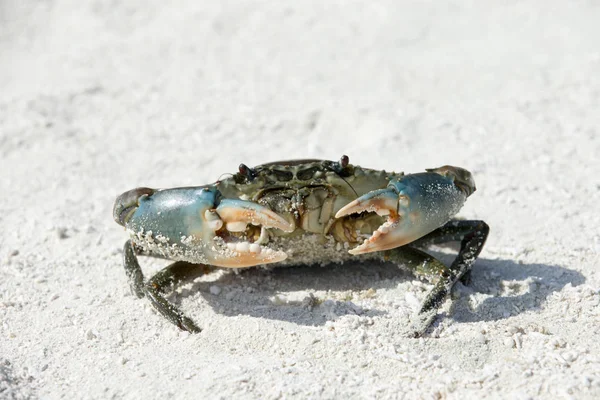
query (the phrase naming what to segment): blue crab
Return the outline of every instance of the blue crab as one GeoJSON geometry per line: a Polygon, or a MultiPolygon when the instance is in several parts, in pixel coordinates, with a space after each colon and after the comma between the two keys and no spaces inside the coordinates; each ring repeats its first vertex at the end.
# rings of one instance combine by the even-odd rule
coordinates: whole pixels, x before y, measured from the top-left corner
{"type": "Polygon", "coordinates": [[[376,259],[397,264],[433,281],[434,285],[426,297],[417,315],[411,334],[416,337],[423,334],[436,316],[439,308],[457,280],[467,281],[473,263],[482,249],[489,231],[486,222],[452,219],[476,188],[471,173],[460,167],[445,166],[413,174],[379,171],[350,164],[346,155],[338,161],[302,160],[269,163],[250,168],[242,163],[237,173],[209,185],[158,190],[142,187],[125,192],[116,199],[113,212],[115,221],[126,228],[131,237],[124,245],[124,263],[133,293],[140,297],[146,296],[157,310],[182,330],[199,333],[201,329],[163,296],[172,285],[200,276],[215,267],[240,268],[273,263],[284,264],[318,264],[339,263],[352,259],[376,259]],[[447,266],[422,250],[427,245],[451,241],[461,241],[460,249],[453,263],[447,266]],[[175,260],[146,282],[137,259],[138,254],[175,260]]]}

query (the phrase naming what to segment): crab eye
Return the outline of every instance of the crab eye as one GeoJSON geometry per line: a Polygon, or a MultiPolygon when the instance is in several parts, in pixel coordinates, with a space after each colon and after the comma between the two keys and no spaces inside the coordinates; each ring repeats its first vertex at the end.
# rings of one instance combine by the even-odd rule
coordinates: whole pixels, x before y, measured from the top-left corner
{"type": "Polygon", "coordinates": [[[241,163],[238,168],[239,174],[249,180],[255,179],[256,175],[255,171],[243,163],[241,163]]]}
{"type": "Polygon", "coordinates": [[[348,166],[349,162],[349,157],[347,155],[343,155],[340,159],[339,163],[340,163],[341,168],[346,168],[348,166]]]}

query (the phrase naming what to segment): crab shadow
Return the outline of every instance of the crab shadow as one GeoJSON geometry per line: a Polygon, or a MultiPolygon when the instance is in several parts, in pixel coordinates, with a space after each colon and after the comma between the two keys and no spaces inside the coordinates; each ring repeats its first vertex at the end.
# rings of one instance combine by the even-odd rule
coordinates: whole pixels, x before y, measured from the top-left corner
{"type": "Polygon", "coordinates": [[[216,312],[228,316],[246,315],[254,317],[286,321],[301,325],[319,326],[344,315],[378,316],[386,314],[387,310],[361,306],[354,299],[359,297],[370,289],[386,288],[395,288],[398,283],[411,279],[411,274],[391,265],[378,263],[372,264],[347,263],[343,265],[311,266],[294,266],[275,268],[255,268],[221,271],[217,279],[210,281],[196,281],[189,290],[190,296],[198,292],[216,312]],[[215,286],[223,291],[217,295],[213,294],[215,286]]]}
{"type": "MultiPolygon", "coordinates": [[[[219,272],[216,279],[196,281],[174,301],[199,293],[216,312],[226,316],[246,315],[253,317],[285,321],[301,325],[319,326],[345,315],[358,315],[372,317],[398,313],[396,309],[385,302],[370,301],[371,297],[377,299],[380,290],[396,290],[400,284],[415,280],[413,275],[392,264],[372,262],[324,266],[297,266],[267,269],[253,268],[236,271],[230,270],[219,272]]],[[[491,259],[479,258],[473,268],[469,285],[457,284],[455,292],[460,291],[461,295],[451,303],[450,317],[459,322],[494,321],[504,319],[531,310],[539,309],[550,295],[568,285],[577,286],[585,282],[585,277],[579,272],[560,266],[544,264],[523,264],[506,259],[491,259]]],[[[444,261],[453,260],[446,255],[440,255],[444,261]]]]}
{"type": "Polygon", "coordinates": [[[472,272],[472,280],[468,286],[461,288],[467,295],[463,295],[452,302],[450,314],[455,321],[461,322],[495,321],[509,318],[528,311],[541,310],[549,296],[556,292],[560,292],[567,285],[578,286],[586,282],[586,278],[580,272],[560,266],[537,263],[532,264],[520,263],[505,259],[491,259],[479,258],[472,272]]]}

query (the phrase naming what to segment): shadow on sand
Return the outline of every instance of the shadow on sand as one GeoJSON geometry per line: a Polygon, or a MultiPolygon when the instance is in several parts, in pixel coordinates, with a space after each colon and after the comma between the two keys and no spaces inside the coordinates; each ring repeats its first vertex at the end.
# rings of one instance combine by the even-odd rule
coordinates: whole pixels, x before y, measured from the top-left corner
{"type": "Polygon", "coordinates": [[[523,264],[504,259],[479,259],[474,266],[472,277],[472,281],[466,290],[474,294],[484,294],[484,300],[480,302],[470,300],[472,296],[462,296],[454,301],[451,308],[451,317],[458,322],[496,321],[520,314],[524,312],[542,307],[547,298],[555,292],[559,292],[567,285],[578,286],[586,282],[586,278],[579,272],[563,267],[545,264],[523,264]]]}
{"type": "MultiPolygon", "coordinates": [[[[189,290],[183,292],[179,299],[199,292],[215,311],[226,316],[246,315],[254,317],[286,321],[306,326],[319,326],[340,316],[354,314],[373,317],[395,312],[393,307],[380,304],[376,308],[364,309],[351,300],[362,291],[388,289],[396,289],[398,285],[415,279],[412,274],[390,264],[371,263],[322,266],[302,266],[267,269],[253,268],[237,271],[225,271],[216,280],[195,282],[189,290]],[[330,298],[322,303],[311,297],[311,292],[326,291],[324,298],[330,298]],[[210,287],[215,285],[224,291],[217,296],[210,293],[210,287]]],[[[559,291],[567,284],[577,286],[585,282],[585,277],[577,271],[558,266],[542,264],[522,264],[506,259],[491,259],[479,258],[473,268],[471,282],[467,287],[459,287],[462,295],[452,303],[450,317],[459,322],[493,321],[503,319],[540,307],[551,294],[559,291]]]]}

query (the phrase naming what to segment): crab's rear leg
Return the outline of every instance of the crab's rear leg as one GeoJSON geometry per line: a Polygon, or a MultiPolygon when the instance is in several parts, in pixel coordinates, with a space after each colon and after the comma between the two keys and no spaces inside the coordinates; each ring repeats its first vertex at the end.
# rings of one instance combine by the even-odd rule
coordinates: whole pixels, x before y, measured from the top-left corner
{"type": "Polygon", "coordinates": [[[408,266],[417,274],[437,278],[435,285],[426,297],[418,313],[411,329],[410,335],[416,337],[422,336],[437,315],[437,311],[444,301],[456,282],[469,276],[472,265],[481,251],[484,245],[489,232],[489,226],[484,221],[474,221],[452,220],[429,234],[405,247],[388,250],[383,253],[384,260],[408,266]],[[449,268],[434,257],[415,248],[413,246],[421,247],[451,241],[461,241],[461,246],[457,256],[449,268]]]}
{"type": "Polygon", "coordinates": [[[123,254],[124,264],[131,288],[132,292],[139,298],[146,296],[156,310],[181,329],[193,333],[199,333],[201,330],[190,318],[186,317],[180,309],[168,301],[163,295],[167,290],[180,282],[194,279],[213,269],[212,267],[201,264],[194,264],[182,261],[175,262],[161,270],[145,283],[143,273],[139,265],[134,247],[129,239],[124,245],[123,254]]]}
{"type": "Polygon", "coordinates": [[[460,220],[456,219],[450,221],[443,226],[424,236],[411,244],[411,246],[418,247],[426,247],[435,244],[440,244],[454,241],[462,243],[457,257],[451,267],[451,269],[464,269],[458,272],[458,278],[464,284],[469,284],[471,277],[471,266],[482,250],[489,233],[489,227],[484,221],[474,220],[460,220]],[[466,262],[460,263],[458,259],[462,257],[468,261],[471,256],[470,263],[466,262]]]}

